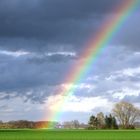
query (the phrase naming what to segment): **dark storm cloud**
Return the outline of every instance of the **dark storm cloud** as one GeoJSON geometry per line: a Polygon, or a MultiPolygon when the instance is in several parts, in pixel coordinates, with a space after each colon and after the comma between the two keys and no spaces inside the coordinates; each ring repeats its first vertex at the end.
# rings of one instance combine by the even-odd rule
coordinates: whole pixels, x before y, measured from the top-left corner
{"type": "Polygon", "coordinates": [[[57,86],[58,85],[63,81],[63,78],[66,73],[66,71],[68,71],[70,66],[69,62],[71,58],[67,58],[72,56],[47,56],[41,58],[43,59],[38,58],[36,58],[40,60],[35,60],[34,58],[35,56],[30,55],[28,56],[21,56],[17,58],[13,56],[1,55],[0,56],[0,85],[0,100],[7,100],[12,98],[13,99],[17,97],[21,97],[24,101],[25,102],[30,101],[34,103],[36,102],[43,103],[43,102],[46,98],[48,96],[52,94],[57,94],[59,90],[57,86]],[[66,60],[62,60],[62,57],[64,59],[66,60]]]}
{"type": "Polygon", "coordinates": [[[2,91],[7,90],[7,91],[11,90],[15,91],[13,90],[23,89],[21,90],[33,88],[43,85],[55,85],[59,84],[62,78],[66,72],[65,71],[68,70],[70,65],[69,60],[75,58],[71,58],[71,56],[64,56],[58,55],[42,57],[43,58],[36,58],[35,60],[34,56],[29,56],[17,58],[10,56],[6,56],[0,55],[0,63],[1,61],[0,68],[0,74],[1,72],[0,79],[0,91],[2,91]],[[64,69],[63,70],[61,66],[65,67],[65,70],[64,69]]]}
{"type": "MultiPolygon", "coordinates": [[[[4,44],[7,39],[13,39],[17,42],[22,38],[26,41],[22,41],[24,46],[22,46],[22,43],[12,47],[18,49],[29,49],[26,46],[26,42],[28,42],[28,46],[35,48],[35,46],[29,44],[36,44],[38,41],[39,47],[43,48],[44,44],[41,40],[45,40],[45,44],[48,43],[55,43],[66,44],[64,43],[75,44],[81,42],[86,39],[91,32],[95,31],[98,26],[99,22],[104,16],[106,14],[110,12],[113,8],[119,1],[117,0],[111,1],[113,0],[108,0],[104,1],[100,0],[96,1],[88,0],[70,0],[72,1],[66,0],[28,0],[13,0],[9,2],[8,0],[1,0],[0,3],[0,37],[5,39],[4,44]],[[35,39],[31,41],[30,39],[35,39]],[[91,27],[93,28],[91,31],[91,27]]],[[[11,48],[7,44],[3,47],[11,48]]],[[[13,40],[10,41],[10,43],[11,45],[13,40]]]]}
{"type": "MultiPolygon", "coordinates": [[[[114,9],[117,5],[121,5],[122,2],[127,0],[100,0],[96,1],[90,0],[46,0],[13,0],[9,2],[8,0],[1,0],[0,3],[0,49],[6,49],[15,50],[24,49],[32,51],[41,51],[56,50],[62,48],[59,46],[64,45],[64,49],[70,48],[79,51],[82,45],[87,42],[87,40],[93,35],[97,33],[95,32],[99,29],[107,15],[113,13],[114,9]],[[72,45],[71,47],[66,45],[72,45]],[[54,46],[50,45],[53,44],[54,46]]],[[[121,32],[116,38],[114,42],[116,43],[130,46],[131,49],[139,49],[139,30],[138,26],[140,21],[138,19],[139,14],[134,16],[133,22],[130,21],[128,25],[124,27],[123,32],[121,32]]]]}
{"type": "MultiPolygon", "coordinates": [[[[64,78],[71,68],[72,64],[77,60],[83,45],[91,36],[91,34],[94,35],[108,15],[113,13],[115,6],[120,4],[123,0],[10,0],[0,0],[0,51],[8,51],[15,54],[17,50],[26,51],[30,54],[28,55],[17,57],[9,56],[4,54],[0,54],[0,99],[7,99],[18,96],[23,97],[25,101],[31,100],[35,102],[39,101],[40,103],[44,101],[47,96],[55,92],[55,86],[62,84],[64,80],[64,78]],[[74,52],[77,56],[59,54],[61,52],[74,52]],[[47,57],[46,53],[55,53],[47,57]],[[51,86],[51,89],[46,87],[51,86]],[[29,94],[27,93],[33,91],[29,94]]],[[[115,47],[116,50],[109,49],[107,54],[102,57],[107,59],[99,61],[94,71],[97,75],[101,73],[105,76],[109,69],[113,70],[132,65],[139,65],[138,57],[133,60],[130,55],[125,50],[118,52],[121,47],[115,47]],[[126,57],[129,55],[130,60],[122,61],[122,57],[126,57]],[[119,60],[118,56],[121,57],[119,60]]],[[[116,43],[120,44],[132,44],[126,48],[128,49],[139,48],[139,30],[138,28],[139,20],[136,16],[134,24],[130,22],[124,29],[123,27],[124,33],[118,35],[116,43]],[[131,37],[131,32],[134,33],[135,37],[131,37]],[[134,26],[136,22],[138,26],[134,26]]],[[[96,90],[97,94],[104,91],[107,87],[109,88],[112,83],[107,84],[106,81],[98,85],[102,88],[96,90]]],[[[115,88],[121,85],[114,83],[113,88],[115,88]]],[[[134,80],[139,80],[134,77],[134,80]]]]}

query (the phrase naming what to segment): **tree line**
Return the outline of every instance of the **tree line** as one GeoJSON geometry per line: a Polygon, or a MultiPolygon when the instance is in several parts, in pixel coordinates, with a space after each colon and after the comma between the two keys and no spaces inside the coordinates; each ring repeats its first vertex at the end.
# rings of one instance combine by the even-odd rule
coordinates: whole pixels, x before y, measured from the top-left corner
{"type": "Polygon", "coordinates": [[[89,120],[88,125],[89,123],[88,129],[118,129],[118,125],[115,117],[110,114],[108,117],[107,114],[104,118],[104,114],[101,112],[97,114],[97,116],[92,115],[89,120]]]}
{"type": "Polygon", "coordinates": [[[139,109],[132,104],[127,102],[119,102],[114,105],[114,107],[109,115],[105,115],[101,112],[96,115],[91,115],[89,118],[88,124],[81,123],[77,120],[69,121],[61,123],[57,122],[41,121],[35,121],[37,122],[24,120],[14,121],[4,122],[0,121],[0,129],[27,129],[25,128],[31,129],[48,128],[48,123],[50,128],[65,129],[117,129],[121,128],[126,129],[134,129],[137,125],[137,127],[140,126],[140,109],[139,109]]]}
{"type": "Polygon", "coordinates": [[[49,127],[52,127],[58,124],[56,123],[58,122],[54,122],[42,121],[35,121],[37,122],[32,121],[22,120],[17,120],[19,121],[15,121],[3,122],[1,120],[0,125],[0,129],[36,129],[43,128],[47,128],[48,124],[49,124],[53,125],[49,127]]]}
{"type": "Polygon", "coordinates": [[[97,116],[91,115],[93,116],[90,116],[88,124],[89,124],[88,129],[120,129],[118,128],[127,129],[135,129],[135,127],[137,123],[137,121],[140,121],[140,109],[139,109],[132,104],[127,102],[120,102],[116,104],[115,105],[112,111],[112,114],[108,115],[105,116],[102,112],[98,113],[97,116]]]}
{"type": "Polygon", "coordinates": [[[37,122],[32,121],[22,120],[17,120],[19,121],[14,121],[4,122],[0,121],[0,129],[37,129],[48,128],[52,129],[50,128],[57,129],[78,129],[80,128],[84,129],[88,127],[88,125],[83,123],[80,123],[78,120],[68,121],[61,123],[57,122],[41,121],[35,121],[37,122]]]}

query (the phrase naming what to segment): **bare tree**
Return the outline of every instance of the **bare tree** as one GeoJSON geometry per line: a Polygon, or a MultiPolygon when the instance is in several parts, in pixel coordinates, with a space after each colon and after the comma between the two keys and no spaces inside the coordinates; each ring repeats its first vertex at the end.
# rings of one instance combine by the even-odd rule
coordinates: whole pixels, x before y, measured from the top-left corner
{"type": "Polygon", "coordinates": [[[101,112],[97,114],[97,118],[99,122],[99,124],[98,124],[100,128],[103,128],[105,124],[105,118],[103,113],[101,112]]]}
{"type": "Polygon", "coordinates": [[[127,102],[123,102],[122,100],[122,102],[115,104],[115,106],[113,110],[113,113],[119,122],[122,127],[125,128],[129,128],[129,127],[134,125],[134,122],[140,118],[140,110],[132,104],[127,102]]]}

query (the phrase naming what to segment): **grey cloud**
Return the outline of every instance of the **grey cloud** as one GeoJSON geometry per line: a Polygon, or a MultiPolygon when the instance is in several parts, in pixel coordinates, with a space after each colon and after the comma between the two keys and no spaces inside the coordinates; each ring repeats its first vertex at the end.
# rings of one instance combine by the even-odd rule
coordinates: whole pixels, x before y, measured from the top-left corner
{"type": "Polygon", "coordinates": [[[8,109],[8,106],[6,105],[0,105],[0,110],[2,109],[6,110],[4,109],[8,109]]]}
{"type": "MultiPolygon", "coordinates": [[[[1,55],[1,59],[0,72],[1,72],[0,79],[0,91],[11,90],[23,89],[24,91],[24,87],[26,89],[40,86],[41,85],[57,85],[62,80],[64,75],[65,75],[66,71],[64,71],[67,69],[69,69],[71,63],[65,62],[67,60],[60,62],[62,59],[62,56],[58,57],[54,56],[54,58],[48,58],[45,63],[37,63],[35,59],[35,63],[30,60],[32,58],[28,57],[27,58],[25,57],[16,58],[9,56],[4,56],[4,59],[1,55]],[[65,67],[65,70],[61,67],[63,65],[63,67],[65,67]],[[59,62],[60,63],[55,63],[58,62],[59,62]]],[[[64,59],[70,60],[67,58],[63,57],[64,59]]]]}
{"type": "MultiPolygon", "coordinates": [[[[75,66],[75,62],[80,62],[87,58],[79,58],[81,51],[86,50],[87,44],[91,37],[94,38],[106,19],[108,19],[114,12],[114,8],[127,0],[10,0],[0,0],[0,51],[7,51],[15,53],[18,51],[24,51],[30,53],[28,54],[17,57],[0,53],[0,99],[1,103],[0,108],[7,108],[6,103],[12,108],[18,107],[13,114],[7,115],[8,119],[22,118],[27,116],[32,119],[39,118],[43,113],[39,110],[33,109],[35,105],[43,104],[48,96],[59,94],[63,90],[60,84],[65,84],[65,77],[69,76],[69,71],[75,66]],[[30,105],[34,106],[28,114],[21,112],[30,105]],[[58,52],[73,52],[77,55],[65,55],[58,52]],[[45,55],[51,53],[54,55],[45,55]],[[23,101],[22,105],[19,99],[23,101]]],[[[116,72],[128,68],[135,68],[140,66],[139,59],[140,61],[140,44],[139,37],[140,33],[139,26],[140,21],[139,16],[140,11],[138,9],[127,21],[122,27],[121,29],[106,48],[100,55],[97,60],[92,63],[87,72],[81,81],[81,83],[92,84],[94,88],[88,91],[88,88],[78,89],[72,94],[79,97],[95,97],[99,96],[107,99],[112,102],[118,102],[119,98],[114,98],[113,95],[118,92],[123,94],[123,88],[131,89],[135,91],[139,90],[140,77],[139,75],[118,77],[117,79],[109,80],[105,79],[116,72]],[[91,80],[87,80],[88,77],[91,80]]],[[[123,99],[134,103],[139,101],[139,96],[127,96],[123,99]]],[[[63,117],[64,121],[67,115],[69,120],[79,113],[73,114],[69,112],[63,117]]],[[[90,115],[84,114],[86,118],[90,115]]],[[[100,110],[99,108],[92,111],[100,110]]]]}
{"type": "MultiPolygon", "coordinates": [[[[17,58],[3,55],[0,55],[0,72],[2,73],[0,76],[0,91],[5,92],[5,98],[8,99],[12,97],[11,92],[16,91],[15,96],[19,96],[24,95],[28,98],[35,101],[43,101],[46,96],[50,95],[52,90],[49,90],[40,96],[41,89],[39,88],[50,85],[56,86],[64,82],[64,78],[72,67],[74,62],[79,60],[79,55],[85,43],[91,34],[94,35],[108,15],[113,13],[112,9],[123,1],[113,0],[115,1],[109,0],[105,1],[101,0],[96,1],[90,0],[52,0],[32,0],[28,1],[14,0],[11,3],[7,0],[0,0],[0,18],[1,22],[0,29],[0,50],[16,51],[18,50],[29,51],[29,55],[17,58]],[[53,52],[57,52],[60,51],[74,51],[78,56],[68,56],[57,54],[50,56],[46,56],[45,53],[53,52]],[[26,94],[29,89],[34,89],[35,94],[30,95],[26,94]]],[[[84,96],[89,95],[95,96],[98,94],[103,95],[110,89],[118,90],[122,82],[127,86],[132,86],[130,82],[139,82],[139,77],[129,77],[130,84],[127,76],[122,79],[118,79],[118,81],[106,81],[105,77],[114,71],[129,67],[137,67],[139,64],[139,56],[134,55],[130,49],[134,51],[135,49],[139,50],[139,38],[138,40],[139,30],[137,27],[139,23],[139,19],[134,16],[135,22],[133,23],[129,22],[127,26],[122,29],[124,31],[119,34],[113,42],[115,47],[109,47],[101,54],[102,58],[97,61],[86,75],[89,76],[99,75],[100,78],[96,82],[90,81],[93,84],[97,85],[99,87],[84,96]],[[134,33],[136,32],[137,36],[133,38],[130,32],[134,33]],[[124,47],[117,45],[115,44],[124,44],[124,47]],[[132,43],[124,43],[127,41],[132,43]]],[[[85,94],[86,90],[78,91],[77,95],[81,96],[85,94]]]]}
{"type": "Polygon", "coordinates": [[[140,30],[139,26],[140,20],[139,18],[140,12],[139,10],[136,10],[133,14],[132,13],[126,22],[121,28],[121,30],[122,31],[118,32],[113,41],[114,41],[114,44],[121,45],[127,46],[125,47],[126,51],[129,50],[136,51],[140,51],[140,42],[139,38],[140,34],[140,30]]]}
{"type": "Polygon", "coordinates": [[[140,93],[139,96],[126,96],[122,99],[125,101],[133,103],[139,103],[140,99],[140,93]]]}
{"type": "Polygon", "coordinates": [[[65,55],[59,54],[49,55],[51,56],[44,54],[39,55],[41,54],[38,54],[38,55],[31,57],[27,60],[31,63],[41,64],[44,63],[63,63],[64,64],[70,62],[70,61],[78,59],[78,56],[74,55],[69,55],[71,54],[65,55]]]}
{"type": "MultiPolygon", "coordinates": [[[[14,0],[14,2],[10,3],[7,0],[5,1],[2,0],[0,3],[1,7],[0,14],[1,23],[0,30],[0,37],[3,38],[13,39],[16,38],[23,38],[26,40],[31,39],[40,40],[44,40],[48,43],[75,44],[84,41],[99,25],[101,20],[105,14],[110,12],[113,7],[120,1],[114,0],[115,1],[110,0],[106,1],[95,1],[87,0],[89,1],[81,0],[70,0],[72,1],[64,0],[58,0],[60,1],[54,0],[43,0],[39,1],[29,0],[31,1],[14,0]],[[91,31],[91,27],[93,28],[91,31]]],[[[18,45],[18,50],[22,46],[18,45]]],[[[13,48],[17,47],[17,46],[13,47],[13,48]]]]}
{"type": "MultiPolygon", "coordinates": [[[[33,85],[30,85],[30,88],[23,88],[17,87],[18,89],[0,92],[0,100],[2,101],[13,100],[18,98],[22,100],[25,103],[40,104],[44,104],[48,96],[56,95],[61,93],[62,89],[61,85],[60,84],[56,85],[49,85],[45,84],[47,85],[36,86],[38,87],[33,87],[33,85]]],[[[0,108],[4,107],[3,106],[1,107],[0,105],[0,108]]]]}
{"type": "MultiPolygon", "coordinates": [[[[1,22],[0,29],[0,49],[20,50],[19,49],[23,50],[25,49],[31,51],[46,51],[54,49],[59,49],[58,45],[64,45],[65,50],[70,48],[69,43],[72,47],[71,48],[72,49],[80,51],[83,45],[91,36],[95,35],[106,18],[109,14],[113,14],[114,8],[119,5],[124,1],[118,0],[108,0],[104,1],[100,0],[96,1],[86,0],[70,0],[72,1],[66,0],[34,0],[26,1],[20,0],[13,0],[11,3],[7,0],[0,0],[0,18],[1,22]]],[[[130,49],[134,50],[135,49],[139,50],[139,27],[138,29],[139,21],[139,10],[137,14],[132,16],[133,22],[130,21],[125,27],[124,25],[120,34],[114,39],[113,43],[116,44],[127,45],[126,49],[130,49]]]]}
{"type": "MultiPolygon", "coordinates": [[[[71,56],[60,55],[53,53],[56,55],[48,56],[39,52],[16,58],[10,56],[0,55],[1,61],[0,70],[2,74],[0,77],[0,91],[5,92],[1,99],[7,99],[18,96],[24,97],[26,101],[30,100],[34,102],[43,102],[46,97],[53,93],[56,94],[60,92],[58,91],[53,92],[53,89],[55,89],[55,86],[63,83],[65,79],[64,78],[69,72],[73,65],[74,61],[79,61],[78,58],[71,56]],[[46,88],[43,87],[53,86],[45,91],[41,95],[41,91],[46,88]],[[29,95],[27,94],[29,90],[33,90],[32,94],[29,95]],[[15,95],[11,94],[15,91],[15,95]]],[[[124,49],[120,47],[116,48],[117,47],[109,47],[102,55],[102,57],[107,59],[99,59],[96,63],[96,67],[91,67],[89,72],[85,78],[96,75],[98,75],[98,79],[95,81],[86,81],[84,78],[81,82],[90,84],[96,87],[91,90],[88,93],[88,89],[81,90],[77,89],[74,94],[77,96],[99,96],[97,95],[104,96],[111,96],[108,92],[110,90],[116,91],[124,87],[129,87],[136,88],[135,84],[139,82],[138,75],[131,77],[123,77],[123,79],[119,79],[111,81],[107,81],[105,78],[111,74],[112,74],[112,71],[116,71],[130,67],[130,68],[134,66],[129,63],[132,59],[134,63],[138,58],[134,54],[129,58],[129,62],[127,57],[129,52],[123,55],[124,49]],[[114,59],[115,57],[115,64],[114,66],[114,59]],[[120,61],[120,57],[123,58],[120,61]]]]}

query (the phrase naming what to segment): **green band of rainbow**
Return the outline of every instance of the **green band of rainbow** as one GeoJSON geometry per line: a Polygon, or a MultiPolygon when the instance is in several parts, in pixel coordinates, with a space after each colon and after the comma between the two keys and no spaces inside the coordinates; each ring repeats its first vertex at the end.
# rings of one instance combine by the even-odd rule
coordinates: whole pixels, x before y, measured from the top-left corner
{"type": "MultiPolygon", "coordinates": [[[[58,120],[61,114],[61,109],[69,97],[74,93],[76,89],[74,85],[78,84],[84,77],[91,66],[93,67],[94,64],[99,57],[100,55],[107,46],[108,48],[108,45],[113,38],[114,36],[121,28],[130,15],[135,11],[140,4],[140,1],[138,0],[121,0],[123,1],[119,6],[118,5],[114,11],[115,14],[108,20],[104,23],[100,30],[97,34],[95,38],[92,38],[92,39],[85,48],[82,53],[80,58],[87,58],[83,60],[82,63],[76,63],[70,72],[67,77],[64,81],[66,83],[72,83],[72,85],[67,88],[63,89],[63,91],[59,94],[62,95],[61,100],[59,103],[55,103],[55,111],[49,112],[46,113],[45,119],[47,119],[48,113],[49,113],[49,117],[52,121],[57,120],[58,120]]],[[[50,125],[49,123],[47,127],[50,127],[51,123],[50,125]]]]}

